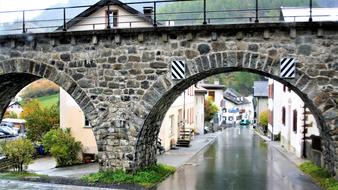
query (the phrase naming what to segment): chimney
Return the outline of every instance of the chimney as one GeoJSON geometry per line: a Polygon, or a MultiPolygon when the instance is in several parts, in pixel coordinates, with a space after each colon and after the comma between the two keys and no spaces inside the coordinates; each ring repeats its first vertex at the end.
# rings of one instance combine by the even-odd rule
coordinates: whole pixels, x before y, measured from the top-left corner
{"type": "Polygon", "coordinates": [[[215,80],[214,83],[215,85],[219,85],[219,80],[215,80]]]}
{"type": "Polygon", "coordinates": [[[143,12],[146,17],[150,19],[152,19],[153,11],[153,7],[143,7],[143,12]]]}

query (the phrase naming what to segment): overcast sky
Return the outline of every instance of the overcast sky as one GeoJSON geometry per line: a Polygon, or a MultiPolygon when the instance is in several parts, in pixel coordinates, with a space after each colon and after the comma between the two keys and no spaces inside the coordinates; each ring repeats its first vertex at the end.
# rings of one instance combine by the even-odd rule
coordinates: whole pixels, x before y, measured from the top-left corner
{"type": "MultiPolygon", "coordinates": [[[[70,0],[0,0],[0,12],[2,11],[17,10],[38,9],[50,7],[57,4],[58,3],[66,3],[70,0]]],[[[22,18],[22,14],[17,13],[7,13],[5,14],[0,14],[0,18],[1,20],[0,22],[7,21],[5,22],[10,22],[16,19],[21,18],[22,18]]],[[[27,13],[26,17],[29,19],[34,17],[40,14],[40,12],[36,11],[37,12],[27,13]]]]}

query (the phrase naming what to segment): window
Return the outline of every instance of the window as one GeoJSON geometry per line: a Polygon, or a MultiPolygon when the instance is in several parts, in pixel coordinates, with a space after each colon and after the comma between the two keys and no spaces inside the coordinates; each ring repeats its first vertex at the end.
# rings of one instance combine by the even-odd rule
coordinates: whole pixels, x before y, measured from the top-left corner
{"type": "Polygon", "coordinates": [[[282,109],[282,124],[285,125],[285,119],[286,121],[285,115],[286,117],[286,111],[284,106],[282,109]]]}
{"type": "Polygon", "coordinates": [[[106,12],[107,16],[107,28],[113,27],[117,27],[118,25],[118,10],[109,10],[106,12]]]}
{"type": "Polygon", "coordinates": [[[321,138],[320,136],[311,135],[312,143],[312,149],[320,151],[322,151],[322,147],[321,138]]]}
{"type": "Polygon", "coordinates": [[[210,98],[214,103],[215,99],[215,92],[213,91],[208,91],[208,98],[210,98]]]}
{"type": "Polygon", "coordinates": [[[89,121],[86,117],[85,119],[85,123],[84,128],[91,128],[91,126],[89,121]]]}
{"type": "Polygon", "coordinates": [[[174,120],[174,115],[170,115],[169,117],[170,123],[169,130],[169,134],[170,136],[174,135],[174,129],[175,125],[174,120]]]}
{"type": "Polygon", "coordinates": [[[295,109],[293,112],[293,130],[296,134],[297,132],[297,112],[295,109]]]}

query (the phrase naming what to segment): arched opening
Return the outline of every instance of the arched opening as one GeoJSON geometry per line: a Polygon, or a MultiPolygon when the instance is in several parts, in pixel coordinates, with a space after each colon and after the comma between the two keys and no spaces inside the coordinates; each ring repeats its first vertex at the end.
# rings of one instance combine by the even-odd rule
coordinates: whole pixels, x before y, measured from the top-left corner
{"type": "MultiPolygon", "coordinates": [[[[97,113],[86,92],[70,77],[62,71],[60,71],[49,65],[42,64],[27,60],[21,59],[10,65],[13,60],[1,62],[1,67],[3,74],[0,75],[0,88],[1,92],[0,96],[1,114],[2,126],[12,127],[12,129],[19,128],[18,133],[9,134],[5,134],[6,130],[0,135],[1,141],[12,142],[21,139],[29,139],[33,144],[35,149],[34,154],[35,159],[28,167],[29,172],[36,172],[42,174],[46,174],[55,168],[56,165],[60,165],[59,161],[55,159],[44,159],[47,152],[44,143],[46,134],[54,130],[61,129],[64,133],[69,135],[80,148],[75,153],[74,162],[66,165],[71,165],[81,163],[89,163],[97,160],[98,150],[94,129],[97,124],[97,113]],[[31,93],[22,98],[22,92],[30,88],[31,93]],[[49,85],[54,86],[49,89],[49,85]],[[29,87],[33,85],[34,89],[29,87]],[[38,130],[34,132],[33,128],[38,130]],[[40,156],[43,156],[40,161],[40,156]]],[[[48,156],[53,156],[49,147],[48,156]]],[[[59,173],[55,172],[55,175],[64,175],[59,173]]]]}
{"type": "Polygon", "coordinates": [[[330,156],[334,155],[335,153],[330,150],[328,146],[330,139],[326,125],[322,114],[309,97],[310,94],[305,94],[307,89],[300,89],[294,85],[294,81],[287,79],[283,79],[269,72],[256,69],[237,67],[224,67],[222,68],[213,68],[198,72],[180,81],[176,82],[159,98],[147,117],[141,130],[138,137],[138,141],[136,145],[136,161],[140,167],[155,163],[156,161],[156,142],[160,129],[161,123],[167,111],[174,101],[187,89],[199,81],[216,74],[226,74],[230,72],[237,72],[237,71],[253,73],[270,78],[285,86],[296,94],[303,101],[305,106],[313,115],[314,119],[318,126],[320,135],[323,140],[323,146],[329,156],[324,157],[324,165],[333,173],[333,167],[332,163],[328,161],[330,156]]]}

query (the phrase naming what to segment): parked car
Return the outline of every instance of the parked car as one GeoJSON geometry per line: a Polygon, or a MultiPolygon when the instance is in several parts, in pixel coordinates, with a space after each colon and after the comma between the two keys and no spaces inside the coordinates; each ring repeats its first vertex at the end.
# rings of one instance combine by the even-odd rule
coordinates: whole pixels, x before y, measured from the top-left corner
{"type": "Polygon", "coordinates": [[[240,121],[240,125],[249,125],[250,123],[251,122],[247,119],[243,119],[240,121]]]}
{"type": "Polygon", "coordinates": [[[2,125],[1,123],[0,128],[0,132],[6,134],[4,135],[13,136],[18,136],[18,131],[6,125],[2,125]]]}

